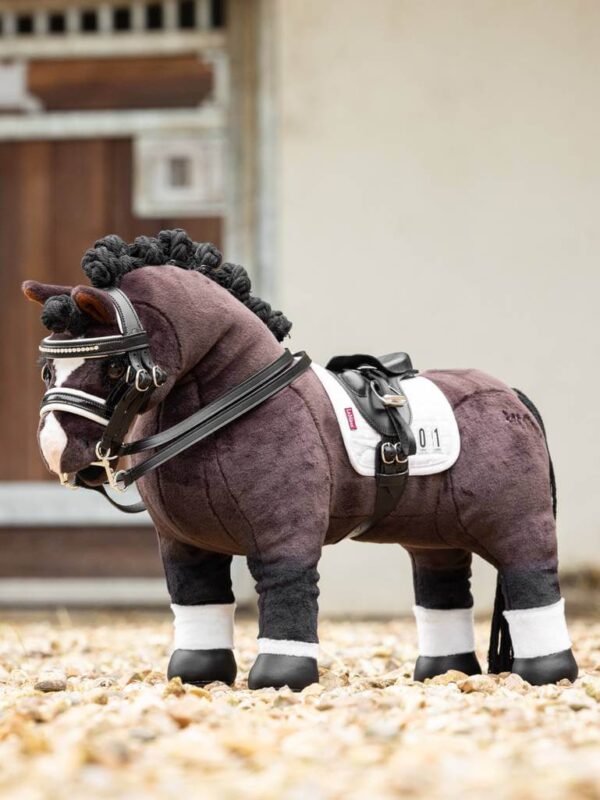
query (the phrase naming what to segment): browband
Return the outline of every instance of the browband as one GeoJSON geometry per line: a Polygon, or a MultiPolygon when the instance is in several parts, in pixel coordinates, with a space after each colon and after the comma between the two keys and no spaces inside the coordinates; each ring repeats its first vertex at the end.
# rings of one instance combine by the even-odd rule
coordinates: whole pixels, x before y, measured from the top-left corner
{"type": "Polygon", "coordinates": [[[48,337],[42,340],[39,350],[42,355],[52,358],[101,358],[111,355],[123,354],[132,351],[150,347],[146,331],[139,331],[134,333],[119,334],[110,336],[69,340],[55,340],[48,337]]]}

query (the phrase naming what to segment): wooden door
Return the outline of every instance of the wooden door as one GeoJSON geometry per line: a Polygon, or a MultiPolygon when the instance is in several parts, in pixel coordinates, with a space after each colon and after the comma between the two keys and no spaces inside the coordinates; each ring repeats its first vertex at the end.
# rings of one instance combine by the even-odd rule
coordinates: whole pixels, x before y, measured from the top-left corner
{"type": "Polygon", "coordinates": [[[2,380],[0,391],[0,447],[0,480],[37,480],[50,479],[37,450],[36,431],[42,387],[37,364],[37,345],[44,332],[39,320],[40,308],[24,300],[20,290],[21,281],[28,279],[71,285],[87,281],[79,265],[83,253],[97,239],[109,233],[116,233],[128,242],[140,234],[154,235],[163,228],[184,227],[196,241],[211,241],[219,245],[221,238],[221,220],[217,218],[161,219],[138,219],[132,215],[132,147],[129,139],[88,140],[0,143],[0,295],[2,312],[0,316],[0,365],[2,380]]]}

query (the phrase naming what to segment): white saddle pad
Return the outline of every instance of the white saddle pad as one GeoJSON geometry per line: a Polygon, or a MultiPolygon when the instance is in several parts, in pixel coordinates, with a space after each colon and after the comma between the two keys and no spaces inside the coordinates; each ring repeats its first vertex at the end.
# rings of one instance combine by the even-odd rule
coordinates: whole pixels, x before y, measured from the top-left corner
{"type": "MultiPolygon", "coordinates": [[[[448,400],[441,390],[431,380],[418,376],[401,382],[402,391],[408,401],[411,413],[410,425],[417,444],[417,453],[409,458],[409,475],[430,475],[447,470],[454,464],[460,454],[460,436],[454,413],[448,400]]],[[[375,450],[382,437],[367,422],[352,399],[332,373],[313,362],[312,368],[324,387],[333,406],[350,462],[358,474],[365,476],[375,476],[375,450]]]]}

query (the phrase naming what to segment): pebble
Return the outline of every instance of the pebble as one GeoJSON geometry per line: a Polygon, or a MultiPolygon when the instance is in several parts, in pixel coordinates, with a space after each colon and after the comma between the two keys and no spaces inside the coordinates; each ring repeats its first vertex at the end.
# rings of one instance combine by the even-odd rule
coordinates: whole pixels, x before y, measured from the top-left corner
{"type": "MultiPolygon", "coordinates": [[[[509,673],[502,682],[503,687],[508,690],[520,693],[525,693],[532,688],[520,675],[509,673]]],[[[571,685],[569,681],[568,685],[571,685]]]]}
{"type": "Polygon", "coordinates": [[[586,708],[595,708],[597,704],[595,700],[587,694],[585,690],[568,688],[560,696],[560,701],[568,705],[572,710],[579,711],[586,708]]]}
{"type": "Polygon", "coordinates": [[[466,679],[458,682],[459,688],[463,693],[480,692],[487,694],[495,692],[497,685],[497,680],[494,680],[494,677],[490,675],[473,675],[466,679]]]}
{"type": "Polygon", "coordinates": [[[325,691],[325,687],[319,683],[314,683],[309,685],[303,689],[301,694],[304,696],[319,696],[325,691]]]}
{"type": "Polygon", "coordinates": [[[449,670],[445,673],[425,680],[425,684],[442,685],[447,685],[451,683],[460,683],[467,679],[468,677],[466,673],[456,670],[449,670]]]}
{"type": "Polygon", "coordinates": [[[56,673],[48,673],[48,674],[41,676],[34,686],[35,690],[46,693],[53,692],[61,692],[66,690],[67,686],[66,674],[56,673]]]}

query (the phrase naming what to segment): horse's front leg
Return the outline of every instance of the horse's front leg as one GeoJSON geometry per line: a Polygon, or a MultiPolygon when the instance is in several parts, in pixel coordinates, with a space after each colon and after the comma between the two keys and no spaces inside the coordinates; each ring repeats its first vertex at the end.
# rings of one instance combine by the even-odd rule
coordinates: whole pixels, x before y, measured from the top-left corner
{"type": "Polygon", "coordinates": [[[482,672],[476,656],[473,620],[473,600],[470,588],[471,566],[471,554],[465,550],[455,549],[415,549],[409,549],[413,566],[413,575],[416,604],[414,610],[416,620],[419,646],[419,656],[415,666],[414,679],[420,681],[442,674],[449,670],[458,670],[470,675],[482,672]]]}
{"type": "Polygon", "coordinates": [[[168,667],[168,678],[180,677],[183,682],[201,685],[216,681],[233,684],[237,671],[233,649],[234,599],[230,575],[231,556],[208,552],[159,535],[160,549],[174,616],[174,644],[168,667]]]}
{"type": "Polygon", "coordinates": [[[248,683],[250,689],[287,686],[298,692],[306,686],[319,680],[317,660],[318,654],[318,576],[317,567],[319,551],[317,557],[301,559],[293,556],[270,558],[266,556],[248,558],[248,566],[256,582],[256,588],[259,595],[259,654],[249,674],[248,683]]]}

